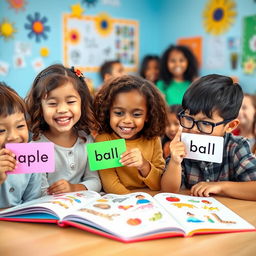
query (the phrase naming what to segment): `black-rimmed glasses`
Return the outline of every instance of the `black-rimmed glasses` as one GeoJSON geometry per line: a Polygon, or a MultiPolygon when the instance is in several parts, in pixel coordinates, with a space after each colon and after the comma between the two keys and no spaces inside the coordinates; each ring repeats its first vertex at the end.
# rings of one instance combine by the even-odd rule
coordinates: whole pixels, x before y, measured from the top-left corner
{"type": "Polygon", "coordinates": [[[186,115],[184,110],[182,110],[178,115],[181,126],[187,129],[191,129],[194,127],[195,123],[197,127],[200,132],[207,134],[211,134],[213,131],[214,127],[218,126],[222,124],[225,124],[233,120],[234,119],[227,119],[220,122],[215,123],[213,122],[201,120],[195,120],[193,117],[186,115]]]}

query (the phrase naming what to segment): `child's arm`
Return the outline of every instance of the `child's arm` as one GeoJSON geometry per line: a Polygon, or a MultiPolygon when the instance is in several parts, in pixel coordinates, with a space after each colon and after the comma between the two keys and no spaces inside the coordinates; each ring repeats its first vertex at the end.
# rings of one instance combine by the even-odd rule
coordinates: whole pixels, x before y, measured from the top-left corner
{"type": "Polygon", "coordinates": [[[200,182],[195,185],[191,188],[191,195],[198,196],[204,196],[208,197],[211,194],[223,195],[224,196],[247,200],[256,200],[256,181],[240,182],[222,181],[218,181],[220,182],[200,182]]]}
{"type": "Polygon", "coordinates": [[[182,178],[182,170],[181,163],[186,153],[185,151],[185,147],[184,143],[180,141],[180,137],[182,132],[182,128],[181,126],[173,139],[170,144],[170,155],[171,157],[166,170],[163,175],[161,181],[161,190],[169,192],[176,193],[178,192],[181,186],[182,178]]]}
{"type": "Polygon", "coordinates": [[[100,170],[99,172],[103,188],[103,189],[106,193],[125,194],[132,192],[128,189],[121,183],[119,178],[115,170],[115,168],[109,168],[111,169],[104,170],[100,170]]]}
{"type": "Polygon", "coordinates": [[[14,157],[16,156],[9,150],[4,148],[0,150],[0,186],[6,180],[7,176],[6,171],[12,171],[15,169],[16,165],[16,161],[14,157]]]}

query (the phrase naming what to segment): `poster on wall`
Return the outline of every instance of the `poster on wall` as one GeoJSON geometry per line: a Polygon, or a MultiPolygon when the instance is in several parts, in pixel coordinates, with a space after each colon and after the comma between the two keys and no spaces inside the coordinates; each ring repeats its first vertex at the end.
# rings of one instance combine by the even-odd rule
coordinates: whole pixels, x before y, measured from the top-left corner
{"type": "Polygon", "coordinates": [[[242,65],[244,73],[248,74],[252,74],[256,72],[256,15],[252,15],[254,16],[249,16],[244,18],[243,22],[243,26],[242,55],[242,65]]]}
{"type": "Polygon", "coordinates": [[[100,67],[104,61],[118,59],[124,65],[126,72],[136,72],[138,68],[139,30],[137,21],[124,19],[115,19],[106,15],[90,16],[73,17],[69,14],[63,14],[63,61],[65,66],[75,66],[82,71],[89,72],[98,72],[100,67]]]}
{"type": "Polygon", "coordinates": [[[177,44],[180,45],[187,46],[193,53],[197,60],[200,67],[201,67],[202,63],[202,37],[192,37],[188,38],[180,38],[177,40],[177,44]]]}

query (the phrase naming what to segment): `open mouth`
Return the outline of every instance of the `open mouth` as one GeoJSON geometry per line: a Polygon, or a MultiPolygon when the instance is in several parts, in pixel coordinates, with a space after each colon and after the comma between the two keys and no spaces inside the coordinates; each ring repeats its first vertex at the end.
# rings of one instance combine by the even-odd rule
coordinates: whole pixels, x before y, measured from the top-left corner
{"type": "Polygon", "coordinates": [[[64,117],[60,118],[56,118],[55,120],[57,124],[61,125],[65,125],[69,124],[71,119],[73,118],[70,117],[64,117]]]}
{"type": "Polygon", "coordinates": [[[119,125],[119,129],[123,132],[122,133],[128,134],[135,128],[131,127],[120,127],[119,125]]]}

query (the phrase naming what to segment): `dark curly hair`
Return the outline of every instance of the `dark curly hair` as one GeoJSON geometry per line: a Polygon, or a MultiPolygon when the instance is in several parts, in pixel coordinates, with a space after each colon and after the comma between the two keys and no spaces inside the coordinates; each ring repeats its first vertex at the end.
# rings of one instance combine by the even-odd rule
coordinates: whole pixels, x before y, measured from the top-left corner
{"type": "Polygon", "coordinates": [[[95,130],[98,129],[97,123],[92,107],[92,98],[90,94],[89,90],[83,76],[79,71],[75,72],[74,68],[69,69],[60,64],[55,64],[48,67],[42,71],[37,75],[27,96],[25,100],[27,106],[31,121],[31,131],[33,134],[33,140],[38,140],[40,133],[48,130],[49,128],[48,124],[44,120],[41,102],[44,97],[51,91],[66,83],[72,83],[74,87],[77,91],[81,98],[81,115],[80,119],[73,128],[78,136],[78,131],[82,130],[89,134],[90,134],[91,130],[95,130]]]}
{"type": "Polygon", "coordinates": [[[154,84],[142,78],[130,75],[124,75],[124,76],[113,78],[106,81],[98,93],[95,98],[94,105],[96,117],[100,125],[99,133],[112,133],[113,131],[110,125],[110,109],[112,105],[117,94],[122,92],[128,92],[133,90],[137,90],[141,95],[145,96],[147,103],[147,119],[141,132],[141,135],[145,137],[146,139],[150,139],[156,136],[163,136],[167,122],[167,106],[163,97],[159,91],[154,84]]]}
{"type": "Polygon", "coordinates": [[[187,69],[184,74],[184,80],[186,80],[192,82],[198,75],[198,64],[197,60],[193,54],[190,49],[185,46],[177,45],[170,45],[165,51],[162,56],[161,58],[160,67],[160,76],[161,78],[165,83],[167,85],[171,82],[173,78],[173,74],[169,72],[168,65],[168,59],[171,52],[175,50],[176,51],[182,52],[188,62],[188,66],[187,69]]]}

